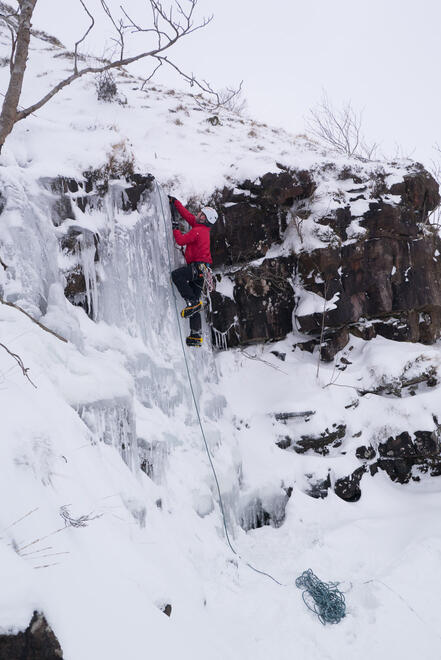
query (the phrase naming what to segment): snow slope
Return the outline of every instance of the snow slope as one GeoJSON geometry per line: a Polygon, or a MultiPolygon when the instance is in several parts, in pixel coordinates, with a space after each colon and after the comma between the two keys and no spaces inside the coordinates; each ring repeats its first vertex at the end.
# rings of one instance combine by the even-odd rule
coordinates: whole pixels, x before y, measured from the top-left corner
{"type": "MultiPolygon", "coordinates": [[[[210,452],[222,490],[230,536],[241,560],[227,546],[216,488],[192,398],[168,272],[180,259],[171,244],[164,191],[155,187],[138,212],[124,213],[116,201],[122,184],[115,180],[103,208],[77,214],[76,221],[101,235],[99,284],[92,291],[96,312],[94,321],[63,297],[63,259],[58,242],[59,232],[48,211],[54,200],[40,178],[61,175],[80,178],[84,170],[103,166],[114,145],[122,142],[134,153],[136,170],[152,173],[164,189],[184,198],[209,196],[215,188],[274,170],[276,162],[304,167],[339,159],[302,139],[224,112],[218,127],[206,121],[214,112],[184,93],[152,85],[142,92],[139,81],[123,73],[117,77],[123,105],[98,103],[93,79],[81,80],[16,128],[2,152],[0,178],[5,203],[0,230],[0,255],[9,266],[2,276],[3,296],[67,339],[67,343],[45,331],[17,309],[0,304],[2,343],[21,357],[32,384],[8,352],[0,350],[1,406],[0,554],[1,562],[0,625],[3,631],[26,628],[34,609],[43,610],[69,660],[136,660],[146,657],[237,660],[342,658],[436,658],[441,647],[439,607],[441,539],[441,485],[434,477],[400,487],[382,473],[364,479],[361,501],[349,505],[331,492],[324,501],[308,496],[309,475],[334,479],[349,474],[358,464],[350,449],[371,438],[433,426],[432,413],[440,406],[437,388],[400,399],[367,395],[356,408],[346,408],[354,401],[354,386],[397,376],[419,356],[439,370],[440,347],[398,344],[379,338],[369,343],[354,339],[345,351],[353,364],[336,379],[335,365],[321,365],[318,379],[316,357],[292,350],[293,335],[275,345],[212,353],[206,328],[206,346],[200,351],[185,351],[210,452]],[[314,432],[344,420],[349,429],[347,447],[326,457],[284,451],[274,443],[287,428],[273,417],[276,412],[314,410],[310,421],[291,422],[314,432]],[[347,617],[337,626],[322,626],[304,604],[294,579],[309,566],[324,580],[340,580],[347,599],[347,617]],[[243,531],[253,523],[258,499],[275,510],[286,505],[284,524],[243,531]],[[247,563],[274,576],[283,586],[252,570],[247,563]],[[170,619],[161,611],[168,602],[173,607],[170,619]],[[287,354],[283,363],[271,352],[276,350],[287,354]]],[[[72,65],[58,48],[34,38],[24,103],[34,100],[72,65]]]]}

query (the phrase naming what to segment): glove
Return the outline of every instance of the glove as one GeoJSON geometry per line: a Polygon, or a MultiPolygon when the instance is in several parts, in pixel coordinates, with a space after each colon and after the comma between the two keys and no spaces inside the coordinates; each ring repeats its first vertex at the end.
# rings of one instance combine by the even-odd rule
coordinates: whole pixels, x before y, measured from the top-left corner
{"type": "Polygon", "coordinates": [[[172,196],[168,195],[169,203],[174,206],[175,201],[176,203],[176,198],[172,196]]]}

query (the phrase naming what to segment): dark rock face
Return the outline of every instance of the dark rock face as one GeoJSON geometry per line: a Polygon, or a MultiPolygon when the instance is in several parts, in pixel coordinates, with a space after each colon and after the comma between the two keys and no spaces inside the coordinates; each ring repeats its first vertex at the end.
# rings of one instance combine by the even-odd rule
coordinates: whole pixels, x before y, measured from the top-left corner
{"type": "Polygon", "coordinates": [[[367,447],[365,446],[361,446],[356,449],[356,457],[363,460],[370,460],[376,457],[376,453],[372,446],[367,447]]]}
{"type": "MultiPolygon", "coordinates": [[[[233,300],[216,293],[213,297],[213,327],[222,333],[228,331],[226,346],[279,339],[292,329],[291,315],[295,310],[297,280],[307,290],[329,300],[334,298],[334,308],[325,312],[325,332],[320,350],[322,359],[329,361],[348,343],[349,331],[366,339],[379,335],[399,341],[433,343],[441,335],[441,240],[427,223],[428,215],[440,202],[437,182],[419,164],[413,164],[400,182],[388,187],[385,171],[371,172],[366,183],[349,171],[334,175],[336,179],[353,179],[355,188],[348,191],[347,204],[312,220],[305,202],[310,199],[316,188],[312,172],[284,170],[280,173],[268,173],[255,182],[246,181],[233,190],[225,188],[214,200],[221,218],[212,231],[214,266],[222,266],[234,283],[233,300]],[[280,243],[291,217],[289,212],[293,204],[302,223],[314,222],[331,233],[333,237],[325,247],[264,260],[258,265],[251,262],[264,258],[272,244],[280,243]],[[358,219],[358,224],[364,231],[348,243],[353,219],[350,203],[363,199],[369,207],[358,219]],[[268,287],[269,272],[273,273],[272,286],[268,287]]],[[[322,312],[297,316],[299,330],[318,339],[321,330],[322,312]]]]}
{"type": "Polygon", "coordinates": [[[402,433],[395,437],[389,437],[386,442],[379,445],[378,449],[379,457],[377,462],[379,468],[385,470],[392,480],[402,483],[406,483],[412,478],[419,480],[417,473],[428,473],[432,476],[438,476],[441,472],[441,449],[437,431],[417,431],[413,440],[407,431],[402,433]]]}
{"type": "Polygon", "coordinates": [[[31,622],[26,630],[15,635],[10,635],[6,634],[0,635],[0,660],[59,660],[63,657],[63,653],[57,639],[42,613],[34,612],[31,622]]]}
{"type": "Polygon", "coordinates": [[[362,446],[357,448],[356,455],[364,464],[364,469],[370,461],[369,467],[372,475],[380,469],[384,470],[392,480],[404,484],[412,480],[420,480],[419,474],[428,474],[432,476],[441,476],[441,446],[439,436],[439,429],[438,425],[434,431],[415,431],[413,439],[408,432],[403,432],[395,436],[391,436],[378,445],[378,454],[372,446],[362,446]]]}
{"type": "MultiPolygon", "coordinates": [[[[410,239],[383,237],[347,245],[338,249],[317,250],[312,253],[299,255],[298,268],[307,288],[323,296],[325,284],[315,284],[318,276],[324,277],[327,289],[326,298],[331,299],[336,293],[339,297],[335,309],[325,312],[325,324],[327,328],[351,327],[362,319],[373,319],[371,326],[373,335],[377,334],[400,341],[421,341],[432,344],[439,336],[441,308],[441,260],[433,256],[441,253],[441,240],[434,233],[410,239]]],[[[301,330],[307,333],[319,333],[322,320],[322,313],[298,317],[301,330]]]]}
{"type": "Polygon", "coordinates": [[[264,256],[272,243],[280,241],[281,235],[287,226],[287,212],[296,200],[310,197],[316,186],[309,172],[303,171],[294,173],[286,171],[279,173],[267,173],[257,182],[246,181],[233,190],[225,188],[217,197],[215,203],[220,210],[220,218],[212,230],[212,251],[214,266],[224,265],[228,266],[246,263],[264,256]]]}
{"type": "Polygon", "coordinates": [[[337,480],[334,487],[335,493],[342,499],[348,502],[357,502],[361,496],[361,492],[360,483],[363,475],[367,469],[363,466],[356,469],[351,475],[337,480]]]}
{"type": "Polygon", "coordinates": [[[70,225],[65,234],[61,237],[60,242],[63,253],[71,257],[72,265],[69,269],[64,272],[66,280],[65,291],[66,298],[73,304],[83,307],[87,314],[93,318],[94,311],[91,297],[86,294],[90,288],[90,282],[86,281],[86,275],[82,262],[82,254],[86,251],[91,251],[92,255],[92,260],[95,264],[99,259],[98,252],[99,236],[86,228],[76,225],[70,225]]]}
{"type": "Polygon", "coordinates": [[[289,281],[292,275],[293,263],[290,258],[266,259],[262,265],[254,267],[249,266],[236,272],[234,276],[234,301],[215,292],[212,294],[213,314],[213,323],[218,332],[227,333],[228,342],[229,346],[280,339],[292,330],[292,312],[294,305],[294,291],[289,281]]]}
{"type": "Polygon", "coordinates": [[[342,440],[345,436],[347,427],[343,424],[333,424],[331,429],[326,428],[324,431],[317,435],[301,435],[300,438],[292,438],[288,435],[281,437],[276,444],[283,449],[293,448],[295,452],[301,454],[311,450],[318,454],[325,455],[329,454],[330,448],[337,448],[341,446],[342,440]]]}

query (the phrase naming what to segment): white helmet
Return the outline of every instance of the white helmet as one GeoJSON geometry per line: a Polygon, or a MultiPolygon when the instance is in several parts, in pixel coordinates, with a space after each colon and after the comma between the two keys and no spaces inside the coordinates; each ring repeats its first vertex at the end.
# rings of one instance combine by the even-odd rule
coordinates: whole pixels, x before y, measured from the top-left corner
{"type": "Polygon", "coordinates": [[[218,218],[218,214],[217,214],[216,210],[211,207],[205,207],[201,209],[201,211],[205,216],[207,220],[210,224],[215,224],[218,218]]]}

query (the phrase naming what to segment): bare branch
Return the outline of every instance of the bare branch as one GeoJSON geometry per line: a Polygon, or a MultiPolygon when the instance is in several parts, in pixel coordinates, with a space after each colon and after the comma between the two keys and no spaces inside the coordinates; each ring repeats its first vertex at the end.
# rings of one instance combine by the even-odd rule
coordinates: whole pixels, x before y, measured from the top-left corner
{"type": "Polygon", "coordinates": [[[32,541],[23,546],[16,549],[17,554],[20,554],[23,550],[44,540],[66,529],[66,526],[63,527],[58,529],[40,538],[35,539],[32,541]]]}
{"type": "Polygon", "coordinates": [[[5,349],[8,354],[15,359],[23,374],[33,386],[35,389],[36,387],[37,386],[33,383],[28,374],[29,368],[25,367],[22,359],[19,355],[10,351],[4,344],[0,342],[0,346],[5,349]]]}
{"type": "Polygon", "coordinates": [[[163,64],[163,63],[161,60],[159,63],[154,69],[150,76],[145,79],[141,87],[141,90],[143,90],[145,86],[154,76],[157,71],[163,64]]]}
{"type": "Polygon", "coordinates": [[[11,528],[32,514],[39,510],[39,507],[36,508],[30,511],[18,519],[13,522],[5,528],[3,529],[1,533],[3,533],[11,528]]]}
{"type": "Polygon", "coordinates": [[[66,343],[68,343],[66,339],[52,330],[51,330],[44,325],[42,323],[35,319],[23,309],[19,306],[11,302],[6,301],[0,298],[0,303],[14,308],[21,312],[40,327],[40,328],[56,337],[58,339],[66,343]]]}
{"type": "Polygon", "coordinates": [[[8,29],[9,29],[11,38],[11,51],[9,64],[10,68],[11,75],[13,70],[13,65],[17,42],[17,33],[18,25],[17,20],[12,19],[17,19],[18,13],[14,12],[6,15],[5,13],[0,14],[0,18],[5,24],[8,29]]]}
{"type": "Polygon", "coordinates": [[[158,38],[158,47],[161,48],[162,44],[161,38],[164,37],[168,40],[173,39],[167,33],[159,28],[159,18],[152,6],[153,18],[153,28],[143,28],[132,19],[121,5],[121,9],[128,21],[128,23],[124,28],[131,29],[132,33],[138,33],[142,32],[147,33],[155,33],[158,38]]]}
{"type": "Polygon", "coordinates": [[[89,11],[83,0],[79,0],[81,4],[91,20],[91,24],[81,39],[75,43],[74,58],[74,72],[78,74],[78,69],[77,65],[78,61],[78,47],[80,43],[82,43],[93,28],[95,23],[95,19],[89,11]]]}
{"type": "Polygon", "coordinates": [[[121,18],[118,23],[114,18],[105,0],[101,0],[101,4],[104,11],[112,23],[115,29],[119,36],[119,38],[113,40],[119,45],[120,49],[120,53],[119,60],[123,60],[125,44],[124,35],[125,27],[121,18]]]}
{"type": "Polygon", "coordinates": [[[70,526],[76,528],[82,527],[86,527],[89,522],[98,518],[102,517],[103,514],[100,514],[93,516],[89,513],[90,514],[83,515],[77,518],[72,517],[68,509],[68,505],[61,506],[59,511],[60,515],[64,521],[66,526],[70,526]]]}
{"type": "Polygon", "coordinates": [[[228,88],[222,92],[218,92],[214,90],[208,81],[204,80],[200,82],[195,78],[194,74],[188,75],[174,63],[165,56],[156,56],[155,54],[154,58],[159,61],[159,65],[155,69],[153,73],[144,81],[142,88],[152,77],[161,64],[167,64],[173,68],[181,77],[188,81],[191,87],[195,86],[203,92],[215,98],[215,108],[224,107],[229,105],[233,99],[239,96],[242,90],[243,81],[241,81],[237,89],[232,89],[228,88]]]}
{"type": "Polygon", "coordinates": [[[260,357],[257,354],[251,355],[248,353],[242,348],[240,353],[249,359],[259,361],[267,365],[273,369],[278,371],[286,375],[290,375],[285,371],[279,367],[260,357]]]}

